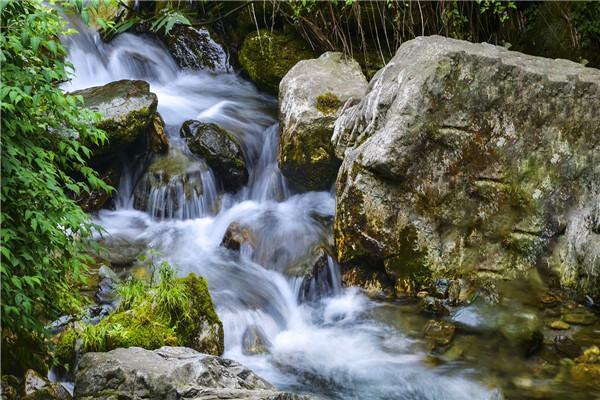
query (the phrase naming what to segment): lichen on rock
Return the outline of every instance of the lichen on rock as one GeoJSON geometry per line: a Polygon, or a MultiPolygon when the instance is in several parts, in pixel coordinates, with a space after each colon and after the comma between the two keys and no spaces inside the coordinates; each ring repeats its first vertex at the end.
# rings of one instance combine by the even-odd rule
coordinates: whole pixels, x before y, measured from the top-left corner
{"type": "Polygon", "coordinates": [[[595,251],[598,239],[595,205],[600,197],[600,151],[600,127],[597,122],[597,111],[600,107],[600,71],[571,62],[528,56],[487,44],[476,44],[434,36],[414,39],[402,45],[395,56],[370,82],[368,93],[359,104],[346,108],[336,122],[334,139],[336,155],[344,159],[337,180],[335,235],[339,262],[360,265],[366,260],[400,280],[400,273],[423,272],[421,279],[442,276],[487,280],[516,278],[539,265],[551,265],[564,283],[595,296],[600,285],[600,258],[595,251]],[[407,250],[407,240],[411,256],[398,258],[407,250]]]}

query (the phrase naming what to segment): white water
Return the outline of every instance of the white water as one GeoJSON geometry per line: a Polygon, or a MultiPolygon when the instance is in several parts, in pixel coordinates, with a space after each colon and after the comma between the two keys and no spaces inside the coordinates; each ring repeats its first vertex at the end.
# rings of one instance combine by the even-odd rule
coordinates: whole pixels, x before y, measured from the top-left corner
{"type": "MultiPolygon", "coordinates": [[[[148,213],[133,209],[132,193],[133,177],[141,167],[129,160],[128,172],[122,177],[115,211],[103,210],[96,216],[97,220],[112,236],[136,242],[144,241],[183,273],[194,272],[206,277],[225,331],[225,356],[243,363],[280,388],[315,393],[324,398],[357,399],[489,399],[492,392],[474,381],[467,372],[435,369],[425,366],[414,342],[395,328],[368,316],[379,304],[369,300],[355,288],[345,289],[340,286],[338,267],[329,260],[336,282],[331,295],[319,301],[300,304],[298,298],[301,280],[289,275],[290,268],[319,245],[330,241],[330,221],[336,205],[333,196],[326,192],[292,193],[279,172],[275,158],[277,144],[276,101],[260,92],[235,74],[179,71],[167,52],[153,38],[122,34],[109,44],[102,43],[96,34],[86,33],[66,40],[70,59],[76,67],[76,78],[65,87],[70,90],[97,85],[124,78],[148,80],[159,99],[158,109],[166,121],[171,147],[183,152],[195,162],[177,133],[181,125],[187,118],[215,122],[236,135],[243,143],[250,169],[250,183],[236,194],[208,193],[203,201],[215,205],[218,210],[208,211],[209,206],[199,206],[187,215],[172,213],[172,218],[154,218],[148,213]],[[256,236],[254,246],[244,245],[239,256],[219,246],[228,225],[234,221],[249,226],[256,236]],[[271,344],[270,354],[249,356],[242,353],[242,335],[249,326],[260,326],[271,344]]],[[[218,189],[215,177],[210,173],[203,175],[202,180],[218,189]]]]}

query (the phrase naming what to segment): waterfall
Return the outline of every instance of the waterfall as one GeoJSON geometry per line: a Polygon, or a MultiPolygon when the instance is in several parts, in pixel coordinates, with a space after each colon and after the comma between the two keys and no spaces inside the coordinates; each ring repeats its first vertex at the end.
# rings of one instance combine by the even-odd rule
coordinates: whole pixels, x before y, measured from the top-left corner
{"type": "Polygon", "coordinates": [[[276,99],[262,93],[235,73],[180,70],[161,44],[150,35],[121,34],[109,43],[103,43],[97,34],[79,26],[80,34],[66,39],[70,61],[74,64],[76,76],[64,89],[73,90],[126,78],[147,80],[158,97],[158,109],[165,121],[171,148],[168,157],[180,158],[182,174],[169,175],[162,168],[149,169],[141,160],[125,160],[126,167],[117,193],[116,210],[101,210],[94,218],[111,236],[137,243],[141,242],[156,250],[182,274],[193,272],[206,277],[225,331],[225,356],[245,364],[280,388],[316,393],[324,398],[357,399],[490,399],[490,391],[466,373],[426,367],[422,362],[423,355],[404,332],[376,317],[380,304],[370,300],[357,289],[342,287],[339,268],[332,257],[327,257],[322,279],[303,285],[298,267],[318,249],[331,243],[335,198],[328,192],[296,193],[287,186],[276,162],[277,140],[276,99]],[[250,175],[248,184],[236,193],[223,193],[216,178],[204,162],[190,153],[178,132],[182,123],[189,119],[215,123],[237,137],[243,146],[250,175]],[[253,240],[236,253],[219,246],[228,226],[234,221],[247,229],[253,240]],[[268,354],[248,355],[242,347],[244,333],[257,326],[271,345],[268,354]],[[325,288],[322,296],[312,296],[319,288],[325,288]]]}

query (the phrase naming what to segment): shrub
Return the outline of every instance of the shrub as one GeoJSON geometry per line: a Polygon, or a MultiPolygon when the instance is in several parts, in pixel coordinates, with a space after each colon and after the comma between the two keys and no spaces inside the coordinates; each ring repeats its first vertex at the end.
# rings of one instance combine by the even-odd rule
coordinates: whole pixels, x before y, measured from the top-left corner
{"type": "Polygon", "coordinates": [[[91,152],[85,145],[97,144],[105,140],[105,134],[92,126],[99,116],[82,108],[82,99],[65,94],[57,85],[69,79],[73,67],[65,61],[66,51],[57,39],[59,35],[72,33],[64,30],[64,22],[55,10],[44,5],[41,0],[1,1],[0,10],[3,28],[0,34],[2,87],[0,91],[2,138],[1,163],[2,178],[1,196],[2,212],[0,217],[2,246],[0,251],[2,337],[2,357],[3,373],[18,373],[29,367],[44,369],[39,360],[45,356],[44,323],[79,304],[80,296],[71,289],[85,279],[86,264],[92,260],[84,253],[85,241],[94,228],[86,215],[72,199],[72,195],[96,189],[110,190],[85,163],[91,152]]]}

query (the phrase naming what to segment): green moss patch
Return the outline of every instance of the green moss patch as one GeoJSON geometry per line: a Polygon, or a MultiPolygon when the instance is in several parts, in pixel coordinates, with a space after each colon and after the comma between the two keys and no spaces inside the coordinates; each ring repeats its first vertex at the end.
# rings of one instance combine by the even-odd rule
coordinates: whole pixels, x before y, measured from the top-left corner
{"type": "Polygon", "coordinates": [[[165,346],[188,346],[202,352],[218,355],[224,352],[224,343],[222,323],[215,311],[206,280],[193,274],[183,278],[175,278],[171,269],[163,266],[160,271],[161,279],[157,285],[151,285],[136,279],[130,280],[118,289],[122,299],[119,308],[113,313],[95,325],[90,324],[70,327],[58,336],[55,351],[56,360],[62,365],[69,365],[75,359],[75,348],[79,345],[81,352],[102,352],[121,347],[140,347],[151,350],[165,346]]]}
{"type": "Polygon", "coordinates": [[[339,98],[332,92],[328,92],[323,94],[316,97],[316,107],[321,113],[326,114],[332,114],[336,112],[339,108],[341,103],[339,98]]]}
{"type": "Polygon", "coordinates": [[[296,35],[288,34],[282,34],[263,29],[257,32],[253,32],[246,37],[239,52],[239,60],[242,66],[252,80],[256,83],[259,88],[274,94],[278,93],[279,83],[285,74],[298,62],[304,59],[310,59],[315,57],[315,55],[306,42],[296,35]]]}

